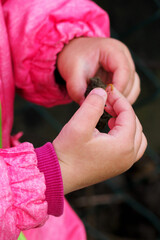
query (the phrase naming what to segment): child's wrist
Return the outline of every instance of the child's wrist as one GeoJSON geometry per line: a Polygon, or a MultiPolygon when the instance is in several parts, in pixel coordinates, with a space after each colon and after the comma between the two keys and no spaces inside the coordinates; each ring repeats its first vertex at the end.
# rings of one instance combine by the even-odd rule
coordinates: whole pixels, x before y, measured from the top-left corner
{"type": "Polygon", "coordinates": [[[58,141],[55,139],[52,144],[53,144],[54,148],[58,158],[61,171],[62,178],[63,182],[63,186],[64,194],[65,195],[69,193],[79,189],[80,188],[77,183],[78,182],[78,178],[77,174],[75,177],[75,170],[77,167],[78,166],[74,166],[70,163],[72,163],[72,157],[67,158],[67,153],[66,151],[65,156],[58,151],[59,147],[58,146],[58,141]]]}

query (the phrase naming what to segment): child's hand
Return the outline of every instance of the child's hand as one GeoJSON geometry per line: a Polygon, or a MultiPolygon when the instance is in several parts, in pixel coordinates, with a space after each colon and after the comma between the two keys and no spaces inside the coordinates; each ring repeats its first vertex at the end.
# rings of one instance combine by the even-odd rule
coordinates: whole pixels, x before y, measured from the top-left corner
{"type": "Polygon", "coordinates": [[[73,100],[79,103],[83,102],[88,79],[94,76],[98,72],[102,78],[104,82],[113,83],[116,88],[126,97],[131,104],[135,101],[138,96],[140,92],[140,81],[138,75],[135,71],[135,67],[131,56],[129,51],[125,45],[119,41],[114,39],[108,38],[78,38],[73,40],[67,45],[64,48],[58,57],[58,68],[61,75],[67,83],[67,89],[70,96],[73,100]],[[103,66],[104,71],[100,72],[103,66]]]}
{"type": "Polygon", "coordinates": [[[108,94],[106,110],[115,117],[110,119],[109,124],[110,130],[108,134],[99,132],[95,127],[99,119],[103,112],[106,101],[106,93],[103,89],[97,88],[91,91],[91,92],[78,110],[64,127],[53,143],[56,152],[60,163],[64,185],[64,192],[65,194],[78,189],[94,184],[120,174],[130,168],[143,154],[146,148],[147,142],[145,137],[142,131],[142,127],[131,106],[128,102],[115,88],[110,92],[108,94]]]}

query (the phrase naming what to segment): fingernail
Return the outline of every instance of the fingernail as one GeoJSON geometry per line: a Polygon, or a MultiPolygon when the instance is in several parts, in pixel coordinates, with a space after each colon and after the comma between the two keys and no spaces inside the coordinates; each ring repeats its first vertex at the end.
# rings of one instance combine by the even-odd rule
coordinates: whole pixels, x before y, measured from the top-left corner
{"type": "Polygon", "coordinates": [[[107,94],[105,90],[102,88],[94,88],[91,92],[91,94],[96,94],[102,97],[103,97],[105,104],[107,99],[107,94]]]}

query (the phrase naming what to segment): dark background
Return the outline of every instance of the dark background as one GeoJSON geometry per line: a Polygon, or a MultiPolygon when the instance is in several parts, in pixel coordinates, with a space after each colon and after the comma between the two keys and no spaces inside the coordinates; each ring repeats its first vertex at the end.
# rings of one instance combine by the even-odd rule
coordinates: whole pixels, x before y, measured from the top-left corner
{"type": "MultiPolygon", "coordinates": [[[[160,132],[159,128],[160,120],[160,27],[160,0],[137,0],[133,1],[119,0],[108,1],[96,0],[95,2],[109,13],[111,24],[111,36],[120,40],[126,44],[131,52],[135,62],[137,71],[141,79],[142,92],[138,100],[134,106],[134,108],[141,122],[149,144],[146,152],[142,159],[137,163],[128,171],[120,176],[100,184],[72,193],[67,196],[68,200],[84,222],[87,230],[89,240],[95,239],[126,240],[160,240],[160,160],[159,156],[160,152],[160,132]]],[[[15,108],[15,118],[13,130],[13,134],[23,130],[24,134],[20,141],[28,141],[33,143],[35,147],[40,146],[47,141],[52,141],[57,135],[61,128],[70,118],[78,107],[75,103],[69,104],[65,106],[58,106],[51,109],[47,109],[28,103],[16,95],[15,108]]]]}

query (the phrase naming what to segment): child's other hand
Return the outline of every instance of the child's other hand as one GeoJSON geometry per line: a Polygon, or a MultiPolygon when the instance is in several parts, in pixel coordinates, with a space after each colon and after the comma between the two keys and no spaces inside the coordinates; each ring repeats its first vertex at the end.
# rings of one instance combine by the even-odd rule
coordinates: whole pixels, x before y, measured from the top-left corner
{"type": "Polygon", "coordinates": [[[135,67],[130,53],[128,49],[124,44],[117,40],[110,38],[79,38],[72,40],[69,44],[65,46],[61,53],[59,54],[57,62],[59,71],[61,75],[67,83],[67,89],[70,96],[73,100],[79,103],[83,102],[88,79],[94,76],[98,72],[102,78],[104,82],[113,83],[116,88],[126,97],[131,104],[136,100],[140,92],[140,81],[138,75],[135,71],[135,67]],[[101,71],[102,67],[105,71],[101,71]]]}
{"type": "Polygon", "coordinates": [[[99,132],[95,127],[99,119],[103,112],[107,97],[106,93],[103,89],[97,88],[92,90],[76,113],[75,113],[71,119],[64,127],[53,143],[56,152],[60,163],[64,185],[64,192],[65,194],[78,189],[100,182],[117,175],[120,174],[128,169],[139,159],[140,159],[146,149],[147,143],[146,139],[142,131],[142,127],[133,110],[129,103],[115,88],[110,92],[108,94],[106,110],[115,117],[109,119],[109,124],[110,130],[108,134],[99,132]]]}

